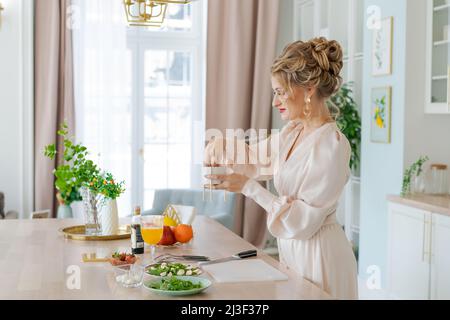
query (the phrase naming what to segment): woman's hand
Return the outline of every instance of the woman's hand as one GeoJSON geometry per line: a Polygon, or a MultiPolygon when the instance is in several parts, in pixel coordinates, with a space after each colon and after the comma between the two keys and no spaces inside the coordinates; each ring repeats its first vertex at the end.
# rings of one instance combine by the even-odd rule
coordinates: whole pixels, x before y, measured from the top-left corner
{"type": "Polygon", "coordinates": [[[247,176],[239,174],[233,174],[229,175],[209,175],[205,177],[208,179],[214,180],[218,180],[222,181],[222,183],[218,185],[213,185],[211,186],[207,185],[204,187],[208,188],[211,188],[217,190],[225,190],[231,192],[237,193],[241,193],[245,185],[249,179],[247,176]]]}
{"type": "Polygon", "coordinates": [[[204,160],[204,166],[225,165],[229,162],[226,158],[226,140],[222,138],[215,138],[207,145],[205,149],[204,160]]]}

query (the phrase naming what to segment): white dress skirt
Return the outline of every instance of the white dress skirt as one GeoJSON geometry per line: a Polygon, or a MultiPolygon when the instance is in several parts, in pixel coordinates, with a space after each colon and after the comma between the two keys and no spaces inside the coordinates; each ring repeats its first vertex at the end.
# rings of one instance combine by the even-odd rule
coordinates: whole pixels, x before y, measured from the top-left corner
{"type": "MultiPolygon", "coordinates": [[[[351,151],[350,143],[334,123],[327,123],[310,134],[295,148],[287,160],[288,154],[302,128],[301,121],[290,121],[278,136],[274,136],[270,139],[271,151],[269,152],[271,173],[257,165],[234,165],[235,172],[245,174],[251,178],[244,187],[242,193],[255,201],[267,211],[267,226],[272,235],[277,238],[281,262],[304,278],[312,282],[336,299],[357,299],[357,265],[351,244],[347,239],[343,230],[336,220],[337,203],[350,176],[349,162],[351,151]],[[276,196],[259,184],[256,180],[266,180],[269,176],[274,178],[274,184],[279,196],[276,196]],[[279,144],[273,145],[274,137],[278,138],[279,144]]],[[[259,145],[245,146],[250,158],[257,157],[259,145]]]]}

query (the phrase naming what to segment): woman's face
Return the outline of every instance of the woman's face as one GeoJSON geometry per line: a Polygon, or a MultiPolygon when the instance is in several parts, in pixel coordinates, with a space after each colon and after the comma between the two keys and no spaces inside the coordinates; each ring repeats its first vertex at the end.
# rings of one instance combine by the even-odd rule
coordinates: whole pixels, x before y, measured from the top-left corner
{"type": "Polygon", "coordinates": [[[303,112],[305,104],[305,89],[301,88],[294,88],[294,95],[292,96],[286,91],[276,77],[272,76],[273,99],[272,103],[273,107],[277,108],[281,115],[282,121],[301,119],[305,116],[303,112]]]}

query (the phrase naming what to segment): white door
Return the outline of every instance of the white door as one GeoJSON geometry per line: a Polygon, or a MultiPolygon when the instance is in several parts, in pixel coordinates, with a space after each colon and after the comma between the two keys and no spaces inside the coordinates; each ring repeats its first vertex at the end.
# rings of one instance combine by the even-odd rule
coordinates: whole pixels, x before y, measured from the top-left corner
{"type": "Polygon", "coordinates": [[[154,190],[171,188],[178,189],[185,189],[193,187],[192,167],[194,163],[192,154],[194,123],[194,92],[192,83],[194,48],[190,47],[173,49],[162,46],[156,49],[153,43],[152,47],[141,45],[142,50],[140,53],[144,62],[144,81],[142,117],[140,117],[143,138],[141,147],[143,158],[142,167],[140,167],[144,197],[143,204],[145,209],[151,209],[153,202],[154,190]]]}
{"type": "Polygon", "coordinates": [[[431,261],[431,299],[450,299],[450,256],[449,252],[450,244],[450,217],[437,214],[432,214],[432,226],[433,234],[432,232],[431,261]]]}
{"type": "Polygon", "coordinates": [[[204,7],[201,2],[185,5],[171,4],[166,17],[165,28],[137,28],[129,30],[128,43],[134,59],[133,91],[135,104],[133,111],[133,183],[134,189],[132,201],[147,210],[152,208],[156,189],[180,189],[199,188],[201,180],[201,168],[202,150],[203,144],[196,132],[204,132],[203,98],[203,72],[204,36],[202,19],[204,7]]]}
{"type": "Polygon", "coordinates": [[[389,291],[393,298],[404,299],[429,299],[429,250],[430,224],[431,214],[428,212],[396,204],[389,204],[389,240],[388,275],[389,291]]]}

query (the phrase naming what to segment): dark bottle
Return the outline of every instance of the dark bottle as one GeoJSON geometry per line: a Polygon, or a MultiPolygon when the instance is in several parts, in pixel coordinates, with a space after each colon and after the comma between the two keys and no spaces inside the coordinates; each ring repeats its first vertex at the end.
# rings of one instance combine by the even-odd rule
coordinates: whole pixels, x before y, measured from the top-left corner
{"type": "Polygon", "coordinates": [[[144,254],[144,243],[141,232],[141,210],[139,206],[137,206],[134,211],[134,214],[132,218],[131,227],[131,245],[132,253],[135,254],[144,254]]]}

